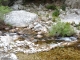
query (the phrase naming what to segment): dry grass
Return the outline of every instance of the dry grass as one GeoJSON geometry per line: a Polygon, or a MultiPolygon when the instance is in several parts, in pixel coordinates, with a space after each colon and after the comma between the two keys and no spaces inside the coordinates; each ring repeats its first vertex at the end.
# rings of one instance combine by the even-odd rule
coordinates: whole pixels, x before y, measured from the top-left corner
{"type": "Polygon", "coordinates": [[[80,51],[77,47],[73,48],[75,47],[68,47],[64,48],[60,47],[62,48],[56,48],[46,52],[41,52],[33,54],[27,54],[21,53],[17,53],[17,55],[19,59],[20,60],[80,60],[80,51]]]}

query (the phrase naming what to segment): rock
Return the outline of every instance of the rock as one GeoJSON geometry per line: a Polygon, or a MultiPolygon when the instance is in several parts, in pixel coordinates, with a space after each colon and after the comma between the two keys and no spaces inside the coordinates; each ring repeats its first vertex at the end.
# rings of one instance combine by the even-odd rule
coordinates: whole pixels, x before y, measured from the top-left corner
{"type": "Polygon", "coordinates": [[[10,58],[14,60],[18,60],[16,55],[13,53],[11,53],[10,56],[10,58]]]}
{"type": "Polygon", "coordinates": [[[35,25],[34,28],[35,31],[40,31],[41,30],[43,26],[39,23],[35,25]]]}
{"type": "Polygon", "coordinates": [[[65,3],[68,7],[74,8],[78,8],[79,10],[80,6],[80,0],[66,0],[65,3]]]}
{"type": "Polygon", "coordinates": [[[19,5],[17,4],[14,5],[10,7],[14,10],[20,10],[18,9],[19,7],[19,5]]]}
{"type": "Polygon", "coordinates": [[[37,38],[42,38],[44,36],[41,35],[37,35],[37,38]]]}
{"type": "Polygon", "coordinates": [[[15,30],[17,29],[10,29],[12,30],[8,30],[13,33],[18,31],[15,30]]]}
{"type": "Polygon", "coordinates": [[[7,57],[2,57],[1,60],[18,60],[16,55],[14,53],[10,53],[12,54],[5,56],[7,57]]]}
{"type": "Polygon", "coordinates": [[[4,22],[7,24],[11,25],[12,26],[21,27],[25,27],[31,24],[31,23],[36,21],[38,17],[35,13],[25,12],[27,11],[21,10],[19,11],[13,11],[6,15],[4,22]]]}
{"type": "Polygon", "coordinates": [[[14,5],[10,7],[14,10],[24,10],[25,8],[25,7],[19,4],[14,4],[14,5]]]}
{"type": "Polygon", "coordinates": [[[54,40],[58,41],[76,41],[78,39],[75,37],[58,37],[60,38],[54,40]]]}
{"type": "Polygon", "coordinates": [[[0,37],[2,35],[2,31],[0,31],[0,37]]]}
{"type": "Polygon", "coordinates": [[[14,60],[8,57],[2,57],[1,60],[14,60]]]}
{"type": "Polygon", "coordinates": [[[42,34],[42,32],[38,32],[37,34],[42,34]]]}
{"type": "Polygon", "coordinates": [[[73,23],[74,21],[75,24],[79,24],[80,22],[80,9],[66,9],[66,11],[64,15],[61,11],[61,14],[58,16],[60,17],[62,22],[66,22],[73,23]]]}

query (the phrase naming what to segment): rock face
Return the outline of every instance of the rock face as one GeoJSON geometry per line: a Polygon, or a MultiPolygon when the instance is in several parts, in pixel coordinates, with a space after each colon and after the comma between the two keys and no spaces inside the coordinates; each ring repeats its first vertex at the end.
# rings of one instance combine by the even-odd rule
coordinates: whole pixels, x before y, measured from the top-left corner
{"type": "Polygon", "coordinates": [[[80,8],[80,0],[66,0],[65,3],[68,7],[75,8],[80,8]]]}
{"type": "Polygon", "coordinates": [[[37,20],[38,16],[34,13],[27,12],[23,10],[18,10],[20,11],[13,11],[11,12],[7,15],[6,16],[4,22],[7,24],[18,27],[24,27],[29,25],[33,22],[37,20]]]}

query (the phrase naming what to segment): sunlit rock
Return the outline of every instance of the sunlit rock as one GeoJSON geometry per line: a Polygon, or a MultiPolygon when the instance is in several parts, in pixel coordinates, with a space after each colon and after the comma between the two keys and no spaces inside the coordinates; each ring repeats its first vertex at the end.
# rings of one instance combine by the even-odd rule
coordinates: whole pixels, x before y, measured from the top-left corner
{"type": "Polygon", "coordinates": [[[62,13],[58,16],[60,17],[62,22],[66,22],[73,23],[74,21],[75,24],[79,24],[80,22],[80,9],[66,9],[66,12],[63,13],[63,11],[59,11],[62,13]]]}
{"type": "Polygon", "coordinates": [[[55,40],[57,41],[66,41],[70,42],[73,41],[77,41],[77,38],[75,37],[60,37],[55,40]]]}
{"type": "Polygon", "coordinates": [[[17,56],[13,53],[12,53],[10,54],[9,54],[1,58],[1,60],[18,60],[17,56]]]}
{"type": "Polygon", "coordinates": [[[21,11],[14,11],[10,12],[7,16],[6,14],[6,17],[4,21],[5,23],[13,26],[19,27],[23,27],[27,26],[33,22],[35,22],[37,20],[38,16],[34,13],[27,12],[23,10],[19,10],[21,11]]]}

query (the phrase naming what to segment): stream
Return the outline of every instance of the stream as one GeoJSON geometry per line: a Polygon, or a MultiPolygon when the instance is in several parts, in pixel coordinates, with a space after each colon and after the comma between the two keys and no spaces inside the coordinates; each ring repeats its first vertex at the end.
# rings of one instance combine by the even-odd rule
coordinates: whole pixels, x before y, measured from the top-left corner
{"type": "MultiPolygon", "coordinates": [[[[77,31],[78,37],[77,36],[65,37],[52,37],[48,36],[48,27],[49,29],[52,24],[57,24],[51,20],[53,19],[52,15],[52,12],[54,11],[46,9],[45,7],[46,6],[42,4],[38,5],[38,6],[33,3],[26,4],[24,7],[22,4],[22,0],[17,0],[11,8],[13,9],[13,13],[12,11],[11,14],[6,16],[7,17],[5,21],[5,22],[9,20],[10,18],[10,21],[6,23],[10,23],[11,21],[12,26],[7,25],[3,26],[0,30],[0,60],[7,60],[5,59],[10,60],[79,60],[80,58],[80,40],[79,38],[80,30],[76,30],[76,27],[75,30],[77,31]]],[[[60,12],[63,14],[60,14],[60,18],[62,19],[62,22],[68,22],[72,23],[74,20],[75,24],[73,25],[79,24],[80,21],[79,20],[80,15],[76,15],[75,11],[79,11],[75,9],[74,10],[70,9],[70,11],[66,11],[66,14],[65,16],[65,13],[65,12],[61,10],[60,12]],[[74,17],[73,21],[71,17],[72,16],[74,17]],[[77,19],[77,22],[75,22],[75,19],[77,19]],[[70,15],[68,16],[66,16],[66,15],[70,15]],[[68,19],[69,17],[71,19],[68,19]],[[67,21],[64,20],[66,20],[67,18],[67,21]],[[77,17],[79,18],[76,18],[77,17]]]]}

